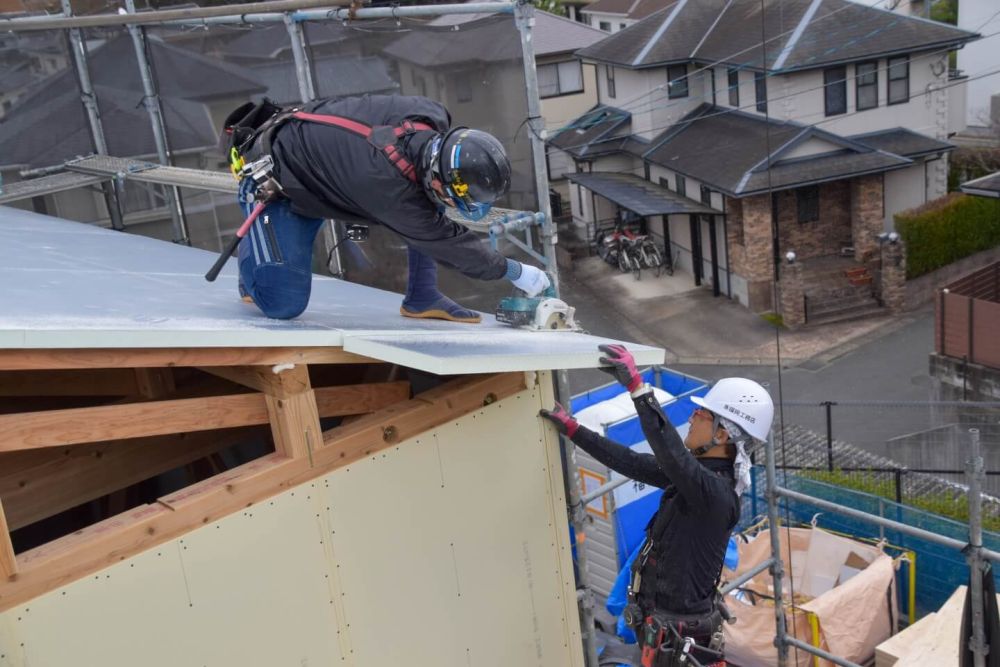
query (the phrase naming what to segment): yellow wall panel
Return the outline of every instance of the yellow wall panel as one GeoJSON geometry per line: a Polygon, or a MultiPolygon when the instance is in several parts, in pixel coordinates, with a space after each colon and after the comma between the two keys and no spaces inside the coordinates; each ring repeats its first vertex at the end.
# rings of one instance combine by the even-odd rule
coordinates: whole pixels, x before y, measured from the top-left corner
{"type": "Polygon", "coordinates": [[[499,665],[580,666],[582,661],[557,444],[535,415],[540,406],[551,401],[546,373],[541,384],[315,480],[0,614],[0,667],[163,666],[315,667],[321,665],[471,667],[499,665]]]}

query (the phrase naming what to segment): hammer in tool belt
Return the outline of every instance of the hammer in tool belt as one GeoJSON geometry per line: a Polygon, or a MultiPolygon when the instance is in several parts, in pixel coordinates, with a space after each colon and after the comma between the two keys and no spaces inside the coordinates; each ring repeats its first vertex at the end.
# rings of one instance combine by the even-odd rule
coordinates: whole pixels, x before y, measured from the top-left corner
{"type": "Polygon", "coordinates": [[[255,184],[254,197],[255,205],[251,212],[239,228],[234,237],[205,276],[206,280],[210,282],[214,281],[240,242],[246,235],[254,222],[267,205],[281,195],[281,185],[272,177],[273,159],[268,155],[243,167],[240,176],[253,178],[255,184]]]}

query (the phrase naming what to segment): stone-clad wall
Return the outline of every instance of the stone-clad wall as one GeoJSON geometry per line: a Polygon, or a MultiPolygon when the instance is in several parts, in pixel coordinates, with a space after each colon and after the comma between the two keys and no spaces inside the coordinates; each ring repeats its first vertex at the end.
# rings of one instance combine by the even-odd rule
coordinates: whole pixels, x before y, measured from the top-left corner
{"type": "Polygon", "coordinates": [[[877,237],[884,229],[884,211],[883,178],[882,173],[851,179],[851,224],[855,261],[866,265],[877,259],[879,250],[877,237]]]}
{"type": "Polygon", "coordinates": [[[819,185],[819,220],[800,223],[798,219],[798,207],[796,190],[787,190],[776,193],[779,228],[779,241],[782,254],[793,249],[800,261],[820,256],[840,254],[842,247],[851,246],[851,189],[849,181],[836,181],[819,185]]]}

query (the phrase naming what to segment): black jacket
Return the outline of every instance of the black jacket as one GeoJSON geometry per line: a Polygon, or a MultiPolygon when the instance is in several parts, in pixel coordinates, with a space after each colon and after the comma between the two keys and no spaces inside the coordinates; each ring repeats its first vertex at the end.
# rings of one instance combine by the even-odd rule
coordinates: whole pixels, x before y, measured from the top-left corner
{"type": "Polygon", "coordinates": [[[711,611],[715,587],[721,571],[730,535],[739,518],[739,500],[735,492],[732,460],[726,459],[697,459],[687,450],[677,432],[664,415],[653,394],[649,393],[635,400],[638,417],[653,454],[637,453],[581,426],[573,436],[573,442],[608,467],[639,482],[664,489],[659,508],[647,528],[647,535],[658,525],[661,534],[651,536],[654,541],[652,553],[641,571],[639,598],[644,607],[680,614],[696,614],[711,611]]]}
{"type": "MultiPolygon", "coordinates": [[[[504,277],[507,260],[473,232],[449,220],[425,194],[420,183],[407,179],[387,158],[363,137],[343,128],[292,119],[280,126],[273,135],[272,148],[276,178],[291,201],[293,211],[307,217],[328,218],[360,217],[384,225],[402,236],[408,244],[445,265],[473,278],[491,280],[504,277]]],[[[451,121],[449,112],[440,104],[424,97],[375,95],[314,102],[302,107],[309,112],[341,116],[372,126],[399,126],[404,119],[423,122],[441,131],[448,130],[451,121]]],[[[409,161],[419,168],[420,149],[437,133],[430,131],[419,131],[402,139],[399,145],[409,161]]]]}

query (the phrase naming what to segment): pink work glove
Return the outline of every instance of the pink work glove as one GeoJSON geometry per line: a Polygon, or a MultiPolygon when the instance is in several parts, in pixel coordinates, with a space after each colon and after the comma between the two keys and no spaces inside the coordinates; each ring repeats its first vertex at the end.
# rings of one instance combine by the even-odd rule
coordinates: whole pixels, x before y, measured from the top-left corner
{"type": "Polygon", "coordinates": [[[542,409],[539,411],[539,415],[553,423],[559,432],[564,435],[571,438],[579,428],[579,424],[559,403],[555,403],[555,407],[553,411],[542,409]]]}
{"type": "Polygon", "coordinates": [[[607,355],[599,359],[600,363],[609,365],[599,369],[610,374],[621,384],[627,388],[630,393],[635,391],[643,385],[643,381],[636,367],[632,354],[622,345],[616,344],[612,345],[600,345],[599,349],[607,355]]]}

